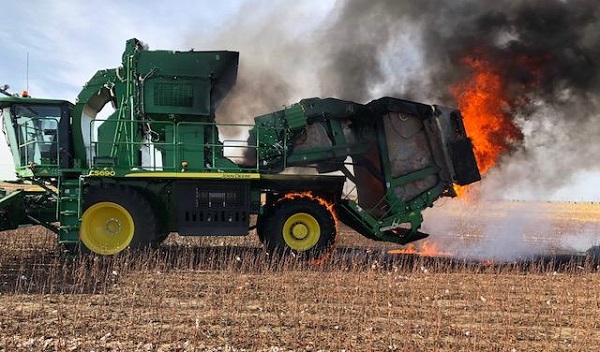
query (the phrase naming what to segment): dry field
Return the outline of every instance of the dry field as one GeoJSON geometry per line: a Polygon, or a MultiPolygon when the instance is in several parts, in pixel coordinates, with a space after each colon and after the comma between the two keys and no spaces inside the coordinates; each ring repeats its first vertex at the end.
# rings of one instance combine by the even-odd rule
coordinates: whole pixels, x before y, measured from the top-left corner
{"type": "Polygon", "coordinates": [[[495,231],[507,237],[516,229],[502,225],[521,216],[529,220],[519,226],[519,236],[529,247],[545,249],[519,258],[501,259],[474,257],[427,257],[416,255],[390,255],[387,251],[398,246],[369,241],[343,228],[336,249],[327,261],[319,265],[290,258],[273,261],[264,253],[253,235],[243,238],[183,238],[172,235],[159,250],[110,258],[68,258],[59,254],[52,235],[42,228],[25,228],[0,234],[0,351],[405,351],[595,351],[600,349],[600,303],[598,263],[576,251],[567,252],[561,245],[585,235],[599,235],[600,204],[508,203],[474,211],[451,206],[431,210],[426,227],[438,230],[441,245],[451,240],[475,246],[479,243],[487,244],[486,236],[495,231]],[[546,222],[541,230],[533,225],[546,222]]]}

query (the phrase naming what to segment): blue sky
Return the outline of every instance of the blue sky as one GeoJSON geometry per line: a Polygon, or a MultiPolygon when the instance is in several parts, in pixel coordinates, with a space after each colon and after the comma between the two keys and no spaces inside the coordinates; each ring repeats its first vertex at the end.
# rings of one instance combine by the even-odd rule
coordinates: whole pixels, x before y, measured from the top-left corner
{"type": "MultiPolygon", "coordinates": [[[[190,48],[190,38],[218,31],[240,9],[241,1],[179,1],[175,7],[172,2],[158,1],[80,1],[66,0],[56,1],[35,0],[24,2],[3,2],[4,18],[4,28],[0,33],[0,84],[10,84],[12,93],[22,92],[28,85],[30,94],[37,97],[66,99],[74,102],[81,88],[98,69],[119,66],[125,40],[136,37],[148,42],[153,48],[186,50],[190,48]],[[29,79],[27,83],[27,56],[29,56],[29,79]]],[[[12,161],[2,135],[0,136],[0,179],[13,179],[12,161]]]]}
{"type": "MultiPolygon", "coordinates": [[[[254,33],[231,31],[238,24],[233,21],[251,22],[265,19],[257,14],[289,7],[289,13],[284,16],[289,25],[276,27],[286,32],[278,35],[268,33],[275,41],[300,35],[331,17],[334,1],[302,0],[302,7],[294,2],[282,0],[226,1],[188,0],[175,2],[134,0],[130,1],[98,0],[86,1],[66,0],[56,1],[33,0],[25,2],[3,2],[3,29],[0,33],[0,84],[10,84],[12,92],[19,92],[27,87],[26,58],[29,54],[29,92],[36,97],[64,99],[74,101],[80,89],[98,69],[118,66],[125,41],[134,36],[149,44],[151,49],[187,50],[193,47],[198,50],[220,49],[239,50],[243,60],[246,55],[261,55],[248,42],[253,35],[266,35],[260,32],[254,33]],[[228,33],[216,41],[217,34],[228,33]]],[[[548,196],[548,200],[583,200],[600,201],[600,173],[590,173],[575,175],[573,183],[548,196]]],[[[12,163],[3,139],[0,143],[0,179],[12,178],[12,163]]],[[[316,97],[320,92],[309,87],[300,93],[316,97]]],[[[283,100],[281,106],[292,102],[283,100]]]]}

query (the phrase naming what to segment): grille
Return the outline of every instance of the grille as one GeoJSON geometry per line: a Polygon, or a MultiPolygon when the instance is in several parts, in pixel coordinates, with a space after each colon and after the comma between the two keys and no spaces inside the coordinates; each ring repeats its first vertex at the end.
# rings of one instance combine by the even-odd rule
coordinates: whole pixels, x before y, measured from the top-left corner
{"type": "Polygon", "coordinates": [[[156,83],[154,86],[154,101],[155,105],[164,106],[170,106],[193,107],[193,86],[191,83],[179,82],[176,83],[164,82],[162,83],[156,83]]]}
{"type": "Polygon", "coordinates": [[[178,232],[182,235],[243,235],[248,234],[250,209],[250,182],[244,182],[226,181],[222,182],[180,180],[175,185],[175,200],[178,216],[178,232]]]}

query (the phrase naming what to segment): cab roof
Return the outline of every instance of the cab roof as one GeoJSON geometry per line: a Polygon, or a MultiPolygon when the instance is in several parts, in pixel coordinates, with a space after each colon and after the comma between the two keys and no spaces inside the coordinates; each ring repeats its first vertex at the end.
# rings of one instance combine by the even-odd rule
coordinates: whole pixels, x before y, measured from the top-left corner
{"type": "Polygon", "coordinates": [[[57,99],[48,99],[27,97],[15,96],[0,96],[0,106],[5,106],[16,103],[19,104],[39,104],[58,105],[67,104],[72,106],[73,104],[69,101],[57,99]]]}

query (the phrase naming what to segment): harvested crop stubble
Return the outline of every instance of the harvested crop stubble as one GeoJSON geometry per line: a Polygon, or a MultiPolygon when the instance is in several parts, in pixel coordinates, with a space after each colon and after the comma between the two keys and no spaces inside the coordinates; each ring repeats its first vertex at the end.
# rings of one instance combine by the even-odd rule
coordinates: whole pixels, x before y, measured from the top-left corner
{"type": "Polygon", "coordinates": [[[217,238],[195,239],[171,236],[160,249],[139,253],[128,253],[112,258],[83,257],[71,259],[59,255],[51,233],[45,230],[20,229],[0,235],[0,351],[100,351],[107,350],[140,351],[284,351],[328,350],[365,351],[398,350],[547,351],[568,350],[591,351],[600,346],[600,281],[597,264],[581,256],[544,257],[501,263],[387,254],[390,245],[365,241],[344,228],[337,248],[323,265],[317,266],[293,258],[274,260],[264,253],[254,236],[238,239],[217,238]]]}
{"type": "Polygon", "coordinates": [[[289,350],[377,350],[415,348],[419,350],[490,350],[510,348],[527,351],[569,349],[589,350],[600,344],[599,322],[600,308],[597,286],[600,282],[593,266],[550,263],[487,265],[409,258],[387,263],[380,257],[352,257],[332,261],[320,267],[313,267],[294,260],[272,263],[253,251],[244,251],[239,248],[213,248],[205,251],[173,249],[139,254],[142,258],[126,255],[114,259],[80,258],[71,263],[55,257],[46,262],[23,257],[12,286],[4,289],[0,299],[1,330],[0,347],[5,350],[220,350],[272,350],[273,345],[289,350]]]}

